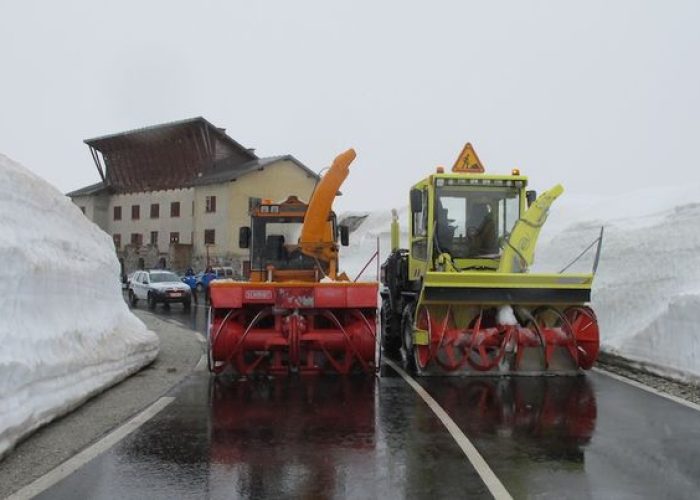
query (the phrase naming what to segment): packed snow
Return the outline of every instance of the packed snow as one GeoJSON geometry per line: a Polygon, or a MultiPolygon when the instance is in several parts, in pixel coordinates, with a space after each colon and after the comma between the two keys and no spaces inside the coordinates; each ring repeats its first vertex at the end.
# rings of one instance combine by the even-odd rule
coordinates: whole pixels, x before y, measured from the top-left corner
{"type": "Polygon", "coordinates": [[[130,375],[155,359],[158,352],[158,337],[129,311],[122,298],[119,280],[119,266],[110,237],[89,221],[73,203],[53,187],[15,162],[0,154],[0,261],[4,265],[3,278],[0,282],[0,379],[0,459],[20,440],[43,424],[73,409],[90,397],[130,375]]]}
{"type": "MultiPolygon", "coordinates": [[[[580,196],[564,193],[553,205],[539,240],[534,272],[559,272],[598,236],[602,225],[605,229],[600,262],[594,282],[592,304],[600,322],[602,351],[618,355],[665,376],[683,379],[700,380],[700,332],[697,325],[700,321],[700,185],[662,187],[612,196],[580,196]]],[[[390,250],[390,209],[367,214],[351,213],[355,216],[367,215],[362,224],[351,235],[351,246],[341,252],[341,266],[353,279],[375,250],[377,237],[380,241],[382,263],[390,250]]],[[[588,272],[592,269],[595,252],[594,247],[566,272],[588,272]]],[[[406,206],[399,211],[402,247],[406,247],[408,212],[406,206]]],[[[376,272],[373,264],[360,279],[375,279],[376,272]]]]}

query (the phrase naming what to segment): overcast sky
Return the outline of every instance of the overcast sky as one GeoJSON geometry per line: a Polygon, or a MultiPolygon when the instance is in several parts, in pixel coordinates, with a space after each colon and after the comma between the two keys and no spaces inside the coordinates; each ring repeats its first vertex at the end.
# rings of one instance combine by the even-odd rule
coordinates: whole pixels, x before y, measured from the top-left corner
{"type": "Polygon", "coordinates": [[[518,166],[539,190],[561,181],[573,193],[610,193],[658,185],[700,182],[700,1],[464,2],[295,1],[147,2],[44,2],[0,0],[0,151],[33,170],[65,192],[100,180],[83,139],[105,134],[201,115],[262,156],[291,153],[315,171],[329,164],[336,154],[352,145],[359,154],[336,208],[342,211],[383,208],[406,203],[408,187],[439,165],[450,167],[466,140],[472,142],[490,172],[506,172],[518,166]]]}

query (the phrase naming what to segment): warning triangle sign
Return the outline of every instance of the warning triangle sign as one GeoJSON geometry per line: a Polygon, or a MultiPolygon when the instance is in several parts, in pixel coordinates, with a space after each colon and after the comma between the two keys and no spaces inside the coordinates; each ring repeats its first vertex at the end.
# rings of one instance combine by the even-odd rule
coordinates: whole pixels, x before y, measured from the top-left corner
{"type": "Polygon", "coordinates": [[[484,173],[485,170],[474,149],[470,143],[466,143],[455,163],[452,168],[452,172],[469,173],[484,173]]]}

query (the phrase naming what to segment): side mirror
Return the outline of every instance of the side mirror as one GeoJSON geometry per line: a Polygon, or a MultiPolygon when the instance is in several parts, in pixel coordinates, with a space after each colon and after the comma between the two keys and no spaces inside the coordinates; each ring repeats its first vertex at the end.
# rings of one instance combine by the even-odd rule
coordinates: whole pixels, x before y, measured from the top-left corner
{"type": "Polygon", "coordinates": [[[349,244],[349,230],[348,226],[342,225],[339,226],[340,233],[340,237],[341,245],[344,246],[348,246],[349,244]]]}
{"type": "Polygon", "coordinates": [[[250,243],[251,231],[250,227],[246,226],[239,227],[239,247],[243,249],[249,248],[250,243]]]}
{"type": "Polygon", "coordinates": [[[529,207],[533,204],[537,197],[537,192],[534,190],[529,190],[527,191],[526,192],[526,198],[528,207],[529,207]]]}
{"type": "Polygon", "coordinates": [[[412,189],[410,192],[410,207],[412,213],[418,213],[422,211],[422,192],[417,189],[412,189]]]}

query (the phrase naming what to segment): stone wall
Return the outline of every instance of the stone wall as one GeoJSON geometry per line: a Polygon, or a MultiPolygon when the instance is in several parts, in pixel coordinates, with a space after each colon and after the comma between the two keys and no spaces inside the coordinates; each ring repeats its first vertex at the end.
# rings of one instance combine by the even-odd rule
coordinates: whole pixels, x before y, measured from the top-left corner
{"type": "MultiPolygon", "coordinates": [[[[171,244],[167,252],[161,252],[157,246],[153,245],[136,246],[130,244],[123,247],[122,251],[116,252],[123,265],[123,272],[128,275],[138,269],[150,269],[165,268],[178,273],[184,273],[190,266],[196,272],[203,271],[207,265],[207,255],[193,255],[193,246],[188,244],[171,244]]],[[[237,278],[242,276],[242,261],[240,257],[232,253],[228,253],[221,256],[214,256],[210,255],[208,261],[210,266],[215,267],[223,266],[232,267],[237,278]]]]}
{"type": "Polygon", "coordinates": [[[157,246],[153,245],[138,246],[129,244],[124,246],[122,251],[118,253],[118,257],[124,260],[124,271],[127,275],[139,269],[152,269],[162,267],[162,263],[161,259],[165,259],[165,267],[168,268],[168,255],[160,253],[157,246]]]}

